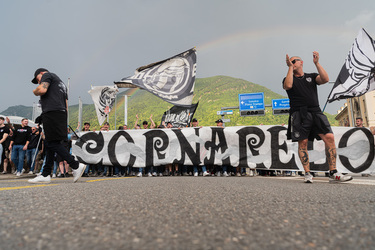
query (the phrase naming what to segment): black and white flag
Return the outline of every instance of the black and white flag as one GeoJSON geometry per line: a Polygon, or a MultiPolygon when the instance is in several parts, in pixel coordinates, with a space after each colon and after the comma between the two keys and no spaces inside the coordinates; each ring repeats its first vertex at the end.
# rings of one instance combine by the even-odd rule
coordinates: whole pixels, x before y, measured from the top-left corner
{"type": "Polygon", "coordinates": [[[375,71],[375,42],[364,29],[361,29],[352,46],[351,49],[339,74],[332,90],[328,98],[328,102],[332,102],[336,100],[360,96],[375,89],[374,77],[375,71]]]}
{"type": "Polygon", "coordinates": [[[91,96],[94,103],[96,112],[98,119],[99,125],[102,125],[108,115],[112,109],[114,103],[118,92],[118,88],[116,86],[112,87],[108,86],[95,86],[97,87],[92,87],[92,89],[88,92],[91,96]]]}
{"type": "Polygon", "coordinates": [[[165,124],[169,122],[174,126],[172,127],[188,127],[192,118],[193,117],[195,112],[198,105],[198,102],[197,104],[193,104],[188,107],[176,106],[174,106],[163,114],[161,121],[161,124],[165,124]]]}
{"type": "Polygon", "coordinates": [[[144,66],[138,68],[133,76],[124,78],[120,81],[114,83],[119,87],[128,87],[129,83],[139,87],[148,91],[168,102],[174,105],[183,106],[188,106],[192,104],[196,70],[196,50],[194,48],[170,58],[144,66]]]}

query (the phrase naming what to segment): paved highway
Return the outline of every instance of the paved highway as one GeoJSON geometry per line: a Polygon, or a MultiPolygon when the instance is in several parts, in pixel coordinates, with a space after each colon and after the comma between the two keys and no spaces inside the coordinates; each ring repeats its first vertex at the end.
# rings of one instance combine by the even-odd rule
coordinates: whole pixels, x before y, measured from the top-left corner
{"type": "Polygon", "coordinates": [[[51,184],[41,185],[32,185],[27,182],[27,178],[16,179],[9,175],[0,178],[0,249],[375,249],[375,178],[356,176],[352,183],[329,184],[327,177],[316,177],[314,184],[304,184],[302,177],[162,177],[82,178],[76,183],[72,183],[72,178],[54,179],[51,184]]]}

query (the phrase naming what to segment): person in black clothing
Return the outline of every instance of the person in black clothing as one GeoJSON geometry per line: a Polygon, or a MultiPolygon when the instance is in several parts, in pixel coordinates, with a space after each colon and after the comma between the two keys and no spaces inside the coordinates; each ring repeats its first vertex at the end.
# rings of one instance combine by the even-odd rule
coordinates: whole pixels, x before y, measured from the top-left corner
{"type": "Polygon", "coordinates": [[[15,129],[12,136],[10,144],[9,149],[12,153],[11,159],[17,167],[17,171],[16,174],[18,177],[22,175],[24,171],[23,166],[27,148],[30,141],[31,133],[31,129],[28,125],[28,119],[22,119],[21,122],[21,126],[15,129]]]}
{"type": "MultiPolygon", "coordinates": [[[[4,125],[5,120],[4,117],[1,116],[0,119],[0,164],[3,164],[4,167],[4,165],[2,162],[5,157],[5,144],[10,132],[9,128],[4,125]]],[[[6,170],[3,166],[3,174],[6,174],[6,170]]]]}
{"type": "Polygon", "coordinates": [[[29,168],[29,174],[33,174],[34,170],[35,164],[36,155],[38,154],[38,147],[40,146],[41,130],[40,131],[36,128],[38,127],[32,127],[31,130],[32,132],[30,138],[30,142],[28,145],[27,151],[26,152],[27,164],[29,168]]]}
{"type": "Polygon", "coordinates": [[[67,137],[67,99],[68,99],[66,86],[56,74],[50,72],[46,69],[40,68],[35,71],[32,83],[39,84],[38,87],[33,90],[34,95],[40,96],[40,101],[42,108],[42,113],[41,118],[45,135],[46,164],[41,175],[29,180],[30,183],[48,183],[52,180],[50,176],[54,159],[54,154],[56,153],[61,156],[63,160],[66,160],[73,170],[73,182],[76,182],[82,175],[87,165],[82,164],[75,160],[73,156],[69,153],[62,143],[67,137]]]}
{"type": "Polygon", "coordinates": [[[352,177],[337,172],[336,167],[336,147],[333,133],[327,118],[320,109],[318,99],[317,86],[327,83],[329,80],[328,74],[319,63],[319,52],[313,51],[313,62],[317,69],[318,73],[304,73],[303,68],[303,62],[301,58],[297,56],[290,57],[286,54],[286,63],[288,67],[288,71],[286,76],[283,81],[283,87],[286,91],[290,100],[290,113],[288,127],[287,138],[293,141],[298,141],[298,154],[305,171],[305,176],[304,183],[313,183],[312,175],[310,172],[310,167],[309,156],[307,147],[309,139],[312,142],[314,139],[323,140],[325,144],[325,151],[329,169],[330,182],[340,182],[352,180],[352,177]]]}

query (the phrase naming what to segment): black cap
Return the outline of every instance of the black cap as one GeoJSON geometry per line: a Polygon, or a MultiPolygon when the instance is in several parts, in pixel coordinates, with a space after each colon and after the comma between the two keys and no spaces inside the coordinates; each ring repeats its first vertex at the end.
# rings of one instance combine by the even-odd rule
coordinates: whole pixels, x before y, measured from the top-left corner
{"type": "Polygon", "coordinates": [[[224,122],[220,119],[216,121],[214,122],[216,123],[222,123],[224,122]]]}
{"type": "Polygon", "coordinates": [[[38,84],[38,80],[36,79],[37,75],[38,75],[42,72],[43,72],[47,71],[48,73],[48,70],[44,68],[40,68],[36,70],[34,74],[34,78],[30,81],[33,82],[31,83],[38,84]]]}
{"type": "Polygon", "coordinates": [[[88,125],[91,126],[89,122],[85,122],[84,125],[88,125]]]}
{"type": "Polygon", "coordinates": [[[198,119],[194,118],[193,117],[192,122],[197,122],[197,120],[198,119]]]}
{"type": "Polygon", "coordinates": [[[147,121],[143,121],[142,125],[143,124],[144,125],[148,125],[148,122],[147,121]]]}

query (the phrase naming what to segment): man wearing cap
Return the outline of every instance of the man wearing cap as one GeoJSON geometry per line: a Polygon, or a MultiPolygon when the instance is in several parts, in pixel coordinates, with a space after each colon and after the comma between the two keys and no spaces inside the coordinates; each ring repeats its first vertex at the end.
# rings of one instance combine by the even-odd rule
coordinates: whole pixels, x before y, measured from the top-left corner
{"type": "Polygon", "coordinates": [[[50,176],[54,159],[54,154],[56,153],[72,167],[73,171],[73,182],[76,182],[82,175],[86,167],[86,165],[80,163],[74,159],[74,158],[67,150],[61,142],[67,138],[67,112],[68,108],[67,103],[68,96],[67,95],[67,89],[65,85],[57,75],[48,71],[46,68],[40,68],[35,71],[32,83],[39,84],[38,87],[33,90],[34,95],[40,96],[40,101],[42,108],[42,122],[45,134],[46,163],[41,175],[29,180],[30,183],[48,183],[52,180],[50,176]]]}

